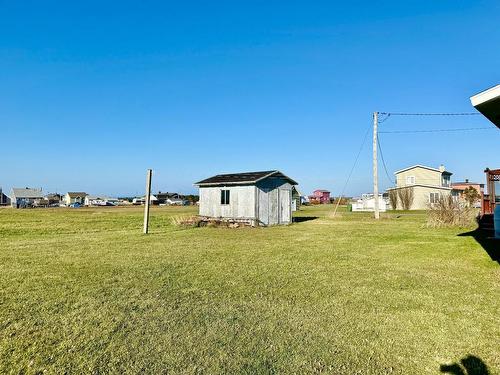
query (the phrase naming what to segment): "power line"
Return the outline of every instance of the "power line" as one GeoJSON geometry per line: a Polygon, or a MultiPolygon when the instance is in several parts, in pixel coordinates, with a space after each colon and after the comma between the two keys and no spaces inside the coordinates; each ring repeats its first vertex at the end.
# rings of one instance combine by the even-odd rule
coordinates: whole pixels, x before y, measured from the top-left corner
{"type": "Polygon", "coordinates": [[[494,130],[494,128],[492,127],[477,127],[473,128],[461,128],[441,129],[419,130],[411,130],[389,131],[379,131],[378,133],[390,134],[413,133],[425,133],[446,132],[453,132],[464,131],[485,130],[494,130]]]}
{"type": "MultiPolygon", "coordinates": [[[[391,114],[389,112],[388,114],[384,114],[386,117],[383,119],[378,121],[379,125],[380,124],[386,121],[390,118],[391,114]]],[[[380,112],[379,114],[381,114],[380,112]]]]}
{"type": "Polygon", "coordinates": [[[371,129],[371,125],[370,125],[365,133],[364,137],[359,149],[352,167],[344,185],[340,195],[336,206],[334,211],[333,216],[335,216],[339,205],[342,198],[344,196],[345,190],[349,182],[355,168],[359,159],[361,153],[366,142],[369,133],[371,129]]]}
{"type": "Polygon", "coordinates": [[[391,179],[389,174],[387,168],[383,154],[380,143],[379,138],[377,138],[378,149],[379,149],[382,162],[383,162],[383,166],[385,171],[386,176],[388,179],[388,180],[392,185],[393,181],[391,179]]]}
{"type": "Polygon", "coordinates": [[[481,115],[480,113],[474,112],[452,113],[411,113],[391,112],[379,112],[379,114],[381,114],[391,116],[472,116],[481,115]]]}

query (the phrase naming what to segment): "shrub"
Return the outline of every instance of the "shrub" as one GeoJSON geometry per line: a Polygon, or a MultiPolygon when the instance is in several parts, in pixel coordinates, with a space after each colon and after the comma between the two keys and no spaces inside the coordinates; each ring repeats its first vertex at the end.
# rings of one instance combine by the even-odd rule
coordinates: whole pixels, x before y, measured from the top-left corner
{"type": "Polygon", "coordinates": [[[337,197],[335,198],[331,198],[331,203],[339,204],[340,205],[346,205],[350,202],[350,198],[348,197],[337,197]],[[340,199],[340,203],[339,201],[340,199]]]}
{"type": "Polygon", "coordinates": [[[174,216],[171,218],[173,226],[191,226],[196,227],[200,226],[201,219],[196,216],[174,216]]]}
{"type": "Polygon", "coordinates": [[[398,190],[398,197],[401,204],[403,210],[409,210],[411,207],[413,203],[414,199],[414,192],[413,188],[403,188],[398,190]]]}
{"type": "Polygon", "coordinates": [[[395,210],[397,209],[398,199],[398,194],[397,190],[390,190],[389,193],[389,198],[390,204],[393,210],[395,210]]]}
{"type": "Polygon", "coordinates": [[[477,190],[471,186],[469,186],[464,190],[463,195],[463,196],[469,207],[473,207],[475,203],[481,199],[481,196],[477,190]]]}
{"type": "Polygon", "coordinates": [[[442,197],[435,203],[429,207],[427,222],[427,227],[450,227],[454,226],[461,227],[468,227],[474,224],[475,219],[477,215],[477,210],[461,204],[450,196],[442,197]]]}

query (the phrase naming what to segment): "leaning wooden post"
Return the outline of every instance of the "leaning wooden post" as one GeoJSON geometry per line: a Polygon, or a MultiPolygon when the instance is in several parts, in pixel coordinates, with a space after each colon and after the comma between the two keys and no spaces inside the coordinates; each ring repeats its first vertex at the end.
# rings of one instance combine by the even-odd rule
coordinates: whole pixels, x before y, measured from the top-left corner
{"type": "Polygon", "coordinates": [[[144,216],[144,220],[143,233],[148,235],[149,215],[150,198],[151,192],[152,169],[150,169],[147,170],[146,185],[145,205],[144,216]]]}

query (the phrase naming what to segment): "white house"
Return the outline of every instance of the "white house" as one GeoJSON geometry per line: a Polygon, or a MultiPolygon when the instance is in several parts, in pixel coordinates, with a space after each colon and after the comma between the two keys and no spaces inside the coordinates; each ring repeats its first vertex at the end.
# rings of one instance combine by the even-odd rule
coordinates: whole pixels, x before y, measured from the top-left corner
{"type": "MultiPolygon", "coordinates": [[[[139,197],[133,198],[133,199],[132,203],[135,205],[144,205],[146,200],[145,196],[141,196],[143,197],[139,197]]],[[[158,199],[155,195],[151,194],[150,197],[150,204],[153,205],[154,205],[158,204],[158,199]]]]}
{"type": "Polygon", "coordinates": [[[69,206],[76,203],[83,205],[85,201],[85,198],[88,194],[84,192],[67,192],[64,197],[63,201],[66,206],[69,206]]]}
{"type": "Polygon", "coordinates": [[[166,204],[169,205],[173,205],[180,206],[184,205],[184,200],[180,198],[170,197],[168,197],[165,201],[166,204]]]}
{"type": "Polygon", "coordinates": [[[199,215],[205,217],[245,221],[257,226],[290,224],[292,220],[292,187],[298,183],[279,171],[273,171],[253,172],[217,175],[198,182],[194,185],[199,186],[199,215]]]}
{"type": "Polygon", "coordinates": [[[87,195],[85,198],[84,203],[85,206],[114,206],[119,204],[119,200],[115,198],[104,197],[94,196],[87,195]]]}
{"type": "MultiPolygon", "coordinates": [[[[352,204],[352,211],[368,211],[373,212],[375,207],[375,201],[374,194],[362,194],[361,198],[356,200],[352,204]]],[[[379,194],[379,212],[383,212],[387,211],[388,203],[386,199],[384,199],[382,194],[379,194]]]]}
{"type": "Polygon", "coordinates": [[[35,202],[43,199],[44,198],[43,194],[42,189],[32,188],[12,188],[11,196],[10,198],[12,207],[17,208],[31,207],[34,206],[35,202]]]}

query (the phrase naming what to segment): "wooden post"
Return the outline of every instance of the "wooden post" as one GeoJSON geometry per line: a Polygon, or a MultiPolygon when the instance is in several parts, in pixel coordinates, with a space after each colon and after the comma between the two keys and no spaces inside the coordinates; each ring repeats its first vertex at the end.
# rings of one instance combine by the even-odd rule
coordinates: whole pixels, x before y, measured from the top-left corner
{"type": "Polygon", "coordinates": [[[378,163],[377,152],[378,142],[377,138],[378,134],[378,112],[374,112],[373,115],[373,168],[374,202],[374,215],[375,219],[380,219],[379,206],[379,200],[378,177],[378,163]]]}
{"type": "Polygon", "coordinates": [[[144,220],[143,233],[148,235],[149,215],[150,198],[151,192],[152,169],[150,169],[147,170],[146,185],[145,205],[144,216],[144,220]]]}

